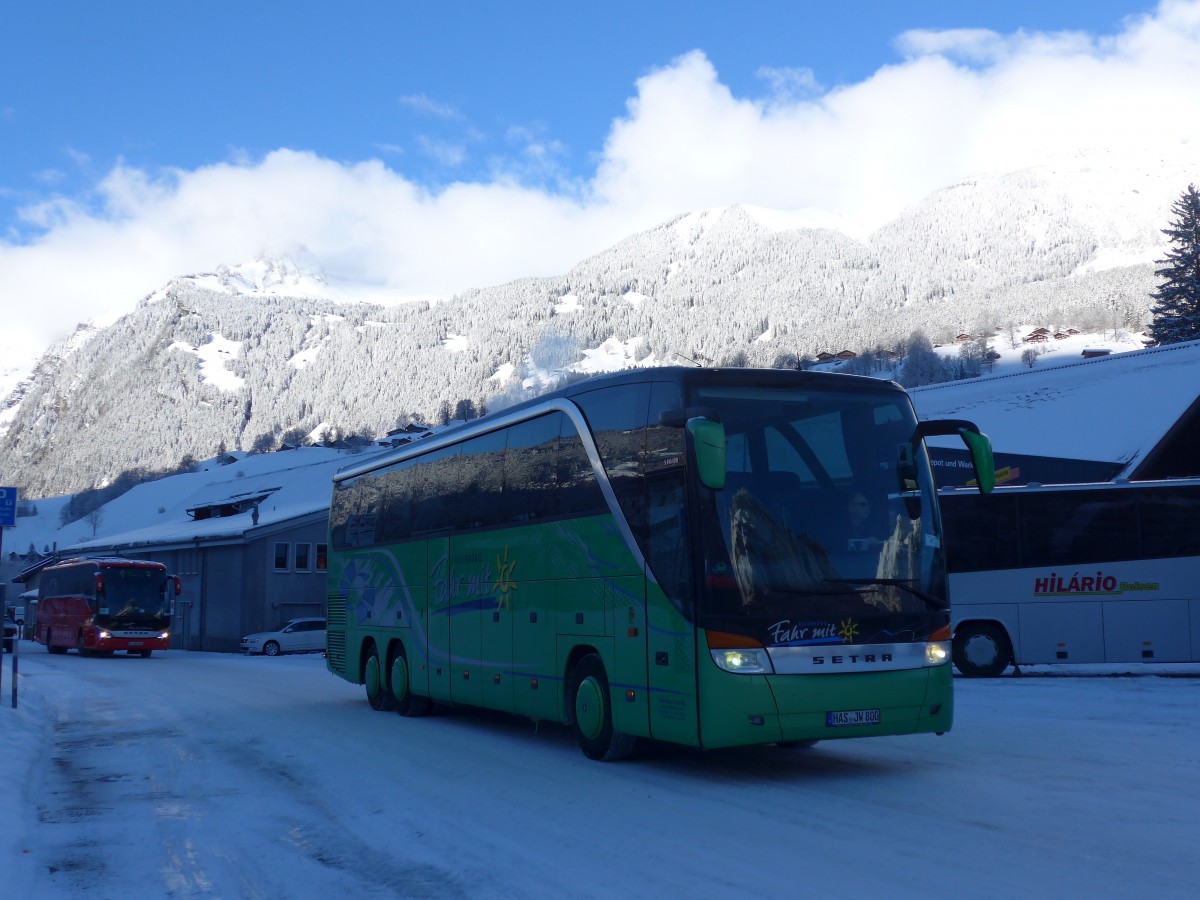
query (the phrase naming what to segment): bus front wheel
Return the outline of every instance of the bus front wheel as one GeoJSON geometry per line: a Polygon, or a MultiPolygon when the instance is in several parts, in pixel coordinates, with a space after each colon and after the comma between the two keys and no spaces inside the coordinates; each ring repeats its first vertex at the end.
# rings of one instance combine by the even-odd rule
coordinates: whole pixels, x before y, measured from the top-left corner
{"type": "Polygon", "coordinates": [[[398,645],[394,651],[389,669],[390,690],[397,710],[401,716],[412,717],[424,716],[429,713],[432,703],[429,698],[412,694],[410,676],[405,650],[402,645],[398,645]]]}
{"type": "Polygon", "coordinates": [[[628,757],[633,752],[637,737],[613,730],[612,713],[609,686],[603,664],[597,654],[589,654],[581,659],[575,669],[572,681],[572,719],[576,735],[581,748],[587,757],[594,760],[613,761],[628,757]]]}
{"type": "Polygon", "coordinates": [[[363,679],[368,701],[372,709],[378,711],[385,711],[394,708],[394,699],[386,684],[385,677],[377,648],[372,643],[363,671],[363,679]]]}
{"type": "Polygon", "coordinates": [[[1002,673],[1012,661],[1012,647],[1006,632],[998,624],[987,622],[968,622],[959,626],[953,641],[953,663],[962,675],[969,677],[995,677],[1002,673]]]}

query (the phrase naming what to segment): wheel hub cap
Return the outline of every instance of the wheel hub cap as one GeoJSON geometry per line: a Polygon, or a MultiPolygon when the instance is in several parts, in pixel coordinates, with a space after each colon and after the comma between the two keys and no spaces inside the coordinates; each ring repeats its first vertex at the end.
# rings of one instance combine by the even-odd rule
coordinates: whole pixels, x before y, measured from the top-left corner
{"type": "Polygon", "coordinates": [[[599,736],[603,728],[603,717],[604,713],[603,700],[598,683],[592,678],[587,678],[579,686],[576,698],[575,710],[576,720],[581,733],[591,740],[599,736]]]}

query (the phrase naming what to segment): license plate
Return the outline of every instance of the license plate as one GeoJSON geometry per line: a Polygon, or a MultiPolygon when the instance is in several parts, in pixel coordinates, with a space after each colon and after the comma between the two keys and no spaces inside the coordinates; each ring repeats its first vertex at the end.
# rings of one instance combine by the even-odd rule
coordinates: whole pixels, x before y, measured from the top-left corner
{"type": "Polygon", "coordinates": [[[127,646],[143,646],[143,641],[129,641],[127,646]]]}
{"type": "Polygon", "coordinates": [[[826,723],[828,727],[856,726],[863,725],[877,725],[881,722],[879,709],[866,709],[862,710],[832,711],[826,712],[826,723]]]}

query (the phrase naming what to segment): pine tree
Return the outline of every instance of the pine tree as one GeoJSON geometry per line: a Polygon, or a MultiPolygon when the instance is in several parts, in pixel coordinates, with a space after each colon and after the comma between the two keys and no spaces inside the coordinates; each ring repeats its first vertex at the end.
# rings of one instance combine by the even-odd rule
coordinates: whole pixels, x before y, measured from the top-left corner
{"type": "Polygon", "coordinates": [[[1166,258],[1155,261],[1163,267],[1156,270],[1155,274],[1163,279],[1157,292],[1150,293],[1155,302],[1151,337],[1160,344],[1168,344],[1200,338],[1200,194],[1193,183],[1185,191],[1172,207],[1175,217],[1169,228],[1162,229],[1174,246],[1168,252],[1166,258]]]}

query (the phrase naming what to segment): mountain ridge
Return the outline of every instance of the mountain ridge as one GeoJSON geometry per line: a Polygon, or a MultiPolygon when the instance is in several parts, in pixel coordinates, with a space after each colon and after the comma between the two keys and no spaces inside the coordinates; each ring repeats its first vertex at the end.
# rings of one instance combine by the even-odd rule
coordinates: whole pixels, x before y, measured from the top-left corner
{"type": "Polygon", "coordinates": [[[316,261],[265,260],[175,279],[143,300],[134,311],[39,363],[39,372],[0,416],[0,479],[38,497],[101,486],[129,468],[167,468],[184,458],[209,456],[218,445],[245,450],[295,429],[377,434],[413,418],[431,421],[460,400],[496,406],[542,386],[547,370],[594,371],[601,367],[674,362],[771,364],[784,358],[894,345],[919,328],[941,343],[960,333],[991,333],[1013,323],[1140,330],[1150,317],[1154,259],[1160,252],[1170,204],[1186,184],[1173,165],[1148,175],[1088,165],[1060,171],[1049,167],[953,185],[936,192],[862,240],[828,228],[794,227],[785,214],[738,206],[682,214],[592,255],[562,274],[467,290],[447,300],[387,305],[287,294],[329,288],[316,261]],[[1154,185],[1155,199],[1126,184],[1154,185]],[[604,349],[620,350],[604,363],[604,349]]]}

